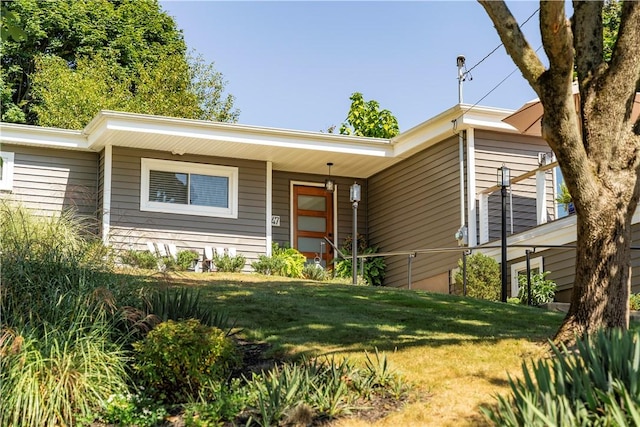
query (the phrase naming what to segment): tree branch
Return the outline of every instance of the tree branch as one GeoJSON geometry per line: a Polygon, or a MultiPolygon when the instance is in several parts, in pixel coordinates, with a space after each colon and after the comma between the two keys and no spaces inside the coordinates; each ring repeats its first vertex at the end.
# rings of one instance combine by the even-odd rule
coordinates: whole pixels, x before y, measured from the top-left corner
{"type": "MultiPolygon", "coordinates": [[[[629,120],[635,92],[640,88],[640,1],[625,1],[622,6],[621,20],[617,39],[609,66],[603,74],[603,86],[623,99],[627,100],[626,104],[619,103],[620,108],[626,108],[624,115],[625,123],[629,120]]],[[[640,116],[636,122],[636,135],[640,127],[640,116]]]]}
{"type": "Polygon", "coordinates": [[[603,53],[603,36],[602,17],[603,3],[600,1],[584,2],[574,1],[573,4],[574,9],[573,24],[574,44],[576,52],[576,68],[578,79],[582,85],[589,83],[595,72],[604,62],[603,53]]]}
{"type": "Polygon", "coordinates": [[[486,11],[493,23],[507,52],[521,71],[524,77],[539,96],[539,79],[546,69],[538,56],[528,43],[517,22],[504,2],[505,1],[478,0],[486,11]]]}

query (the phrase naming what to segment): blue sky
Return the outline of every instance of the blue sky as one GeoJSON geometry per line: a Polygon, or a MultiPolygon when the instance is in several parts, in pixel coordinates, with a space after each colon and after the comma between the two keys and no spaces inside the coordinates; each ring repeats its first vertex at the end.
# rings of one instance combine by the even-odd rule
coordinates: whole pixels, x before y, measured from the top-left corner
{"type": "MultiPolygon", "coordinates": [[[[401,131],[405,131],[456,104],[458,100],[456,56],[465,55],[467,68],[471,68],[501,43],[483,7],[473,1],[350,2],[190,1],[172,0],[159,3],[173,17],[184,34],[187,45],[216,66],[228,82],[227,90],[236,97],[236,105],[241,111],[239,123],[251,125],[314,131],[326,130],[331,125],[339,126],[346,117],[350,105],[349,96],[354,92],[362,92],[366,100],[374,99],[398,118],[401,131]]],[[[464,103],[515,109],[536,96],[518,70],[490,94],[486,94],[517,68],[501,47],[470,72],[473,79],[464,83],[464,103]]],[[[538,8],[538,2],[515,1],[508,4],[517,20],[523,22],[538,8]]],[[[534,49],[540,46],[537,14],[522,28],[534,49]]]]}

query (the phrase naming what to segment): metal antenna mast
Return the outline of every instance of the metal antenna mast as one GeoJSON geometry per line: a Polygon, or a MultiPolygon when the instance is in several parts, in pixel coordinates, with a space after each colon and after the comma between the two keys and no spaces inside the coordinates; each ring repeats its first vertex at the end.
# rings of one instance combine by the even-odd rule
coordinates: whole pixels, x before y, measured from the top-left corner
{"type": "Polygon", "coordinates": [[[457,58],[458,76],[458,99],[460,104],[464,103],[463,102],[463,94],[462,87],[463,89],[463,84],[462,84],[465,79],[465,73],[463,70],[465,67],[465,58],[463,55],[459,55],[457,58]]]}

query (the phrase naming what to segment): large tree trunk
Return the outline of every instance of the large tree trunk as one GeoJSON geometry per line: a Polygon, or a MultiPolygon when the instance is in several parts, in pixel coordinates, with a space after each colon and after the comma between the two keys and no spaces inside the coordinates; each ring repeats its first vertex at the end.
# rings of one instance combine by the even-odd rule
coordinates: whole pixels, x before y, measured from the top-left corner
{"type": "Polygon", "coordinates": [[[575,279],[569,312],[555,337],[556,342],[571,343],[575,337],[592,332],[600,328],[627,328],[629,320],[629,308],[628,301],[630,290],[631,269],[630,265],[631,219],[628,203],[620,203],[609,195],[603,195],[594,204],[589,215],[578,213],[577,222],[577,241],[575,279]]]}
{"type": "Polygon", "coordinates": [[[479,0],[493,22],[507,51],[539,97],[544,108],[542,135],[555,153],[577,211],[577,245],[575,279],[569,313],[556,335],[556,342],[570,344],[580,335],[602,328],[627,328],[629,320],[631,222],[640,194],[640,118],[635,124],[630,121],[632,103],[640,84],[640,2],[623,2],[618,38],[610,62],[605,62],[603,55],[602,1],[573,1],[574,15],[571,22],[566,18],[563,1],[540,2],[540,28],[545,51],[550,64],[546,68],[525,38],[507,6],[501,1],[479,0]],[[571,86],[575,70],[578,78],[580,107],[578,112],[571,86]]]}

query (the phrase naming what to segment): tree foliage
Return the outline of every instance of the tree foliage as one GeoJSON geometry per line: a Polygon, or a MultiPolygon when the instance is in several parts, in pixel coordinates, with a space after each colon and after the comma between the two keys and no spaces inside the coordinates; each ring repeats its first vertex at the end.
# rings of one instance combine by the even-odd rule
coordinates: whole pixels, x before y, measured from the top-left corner
{"type": "Polygon", "coordinates": [[[2,39],[2,84],[0,88],[3,121],[81,129],[100,109],[107,109],[210,120],[235,121],[239,113],[233,107],[234,96],[224,94],[225,82],[221,74],[215,71],[212,64],[205,64],[202,58],[188,56],[183,37],[172,18],[162,11],[157,1],[113,0],[67,0],[53,1],[17,0],[6,4],[7,10],[13,14],[24,32],[23,39],[2,39]]]}
{"type": "Polygon", "coordinates": [[[346,121],[340,126],[340,133],[346,135],[351,135],[380,138],[391,138],[395,136],[399,133],[399,129],[397,120],[389,110],[380,110],[380,105],[376,100],[365,101],[361,93],[356,92],[351,95],[350,99],[352,102],[346,121]]]}
{"type": "Polygon", "coordinates": [[[504,1],[480,1],[493,22],[507,51],[537,94],[544,108],[542,135],[555,153],[577,212],[577,235],[576,272],[570,309],[556,337],[556,341],[571,343],[578,336],[601,328],[628,328],[629,318],[628,306],[631,274],[630,252],[631,236],[631,221],[640,197],[640,118],[632,122],[631,113],[634,99],[640,82],[640,2],[630,1],[621,3],[619,26],[615,42],[608,31],[612,29],[609,8],[604,2],[573,1],[574,14],[570,21],[565,14],[565,2],[540,2],[540,30],[549,65],[545,65],[528,43],[504,1]],[[575,69],[579,90],[579,107],[577,112],[572,85],[575,69]],[[606,52],[606,45],[612,46],[610,60],[606,52]]]}

